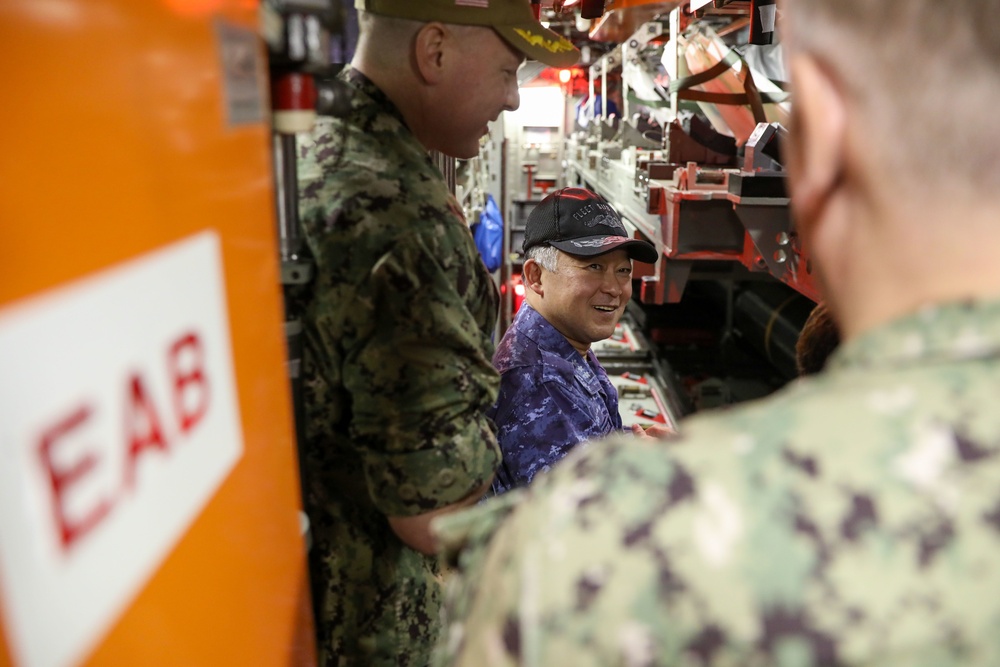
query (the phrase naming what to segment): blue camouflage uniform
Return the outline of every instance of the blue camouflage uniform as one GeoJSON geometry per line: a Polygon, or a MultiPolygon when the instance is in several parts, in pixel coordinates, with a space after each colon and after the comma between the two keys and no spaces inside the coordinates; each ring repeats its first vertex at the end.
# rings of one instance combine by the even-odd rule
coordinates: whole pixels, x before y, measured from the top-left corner
{"type": "Polygon", "coordinates": [[[766,400],[686,420],[674,442],[617,438],[581,446],[534,486],[439,523],[451,559],[462,567],[446,600],[448,631],[443,634],[437,664],[483,667],[505,665],[756,666],[983,667],[1000,665],[1000,307],[1000,302],[954,303],[920,312],[846,342],[831,358],[826,372],[795,382],[766,400]]]}
{"type": "Polygon", "coordinates": [[[499,450],[485,411],[495,400],[500,380],[490,361],[498,297],[492,278],[485,269],[462,214],[443,177],[388,98],[361,73],[348,67],[339,77],[351,88],[351,113],[344,119],[325,119],[300,146],[300,218],[316,267],[316,277],[296,305],[304,314],[305,347],[303,357],[305,440],[302,450],[306,507],[311,520],[315,582],[321,617],[318,630],[322,665],[426,665],[439,628],[440,589],[437,562],[404,545],[390,528],[386,516],[415,516],[458,501],[486,483],[499,461],[499,450]]]}
{"type": "Polygon", "coordinates": [[[497,438],[503,454],[503,461],[493,484],[493,491],[498,494],[529,484],[537,473],[548,469],[580,442],[623,430],[617,392],[591,349],[584,358],[566,338],[528,304],[524,302],[498,346],[492,362],[502,376],[498,401],[489,413],[497,425],[497,438]]]}

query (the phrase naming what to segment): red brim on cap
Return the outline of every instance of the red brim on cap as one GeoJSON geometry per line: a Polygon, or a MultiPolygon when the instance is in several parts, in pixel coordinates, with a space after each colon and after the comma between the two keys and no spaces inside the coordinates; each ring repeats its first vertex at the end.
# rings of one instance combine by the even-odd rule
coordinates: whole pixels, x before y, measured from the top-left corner
{"type": "Polygon", "coordinates": [[[643,240],[611,235],[602,235],[559,241],[549,241],[548,244],[568,254],[587,257],[597,256],[618,249],[623,249],[627,251],[630,258],[646,263],[655,263],[658,259],[658,253],[653,245],[643,240]]]}

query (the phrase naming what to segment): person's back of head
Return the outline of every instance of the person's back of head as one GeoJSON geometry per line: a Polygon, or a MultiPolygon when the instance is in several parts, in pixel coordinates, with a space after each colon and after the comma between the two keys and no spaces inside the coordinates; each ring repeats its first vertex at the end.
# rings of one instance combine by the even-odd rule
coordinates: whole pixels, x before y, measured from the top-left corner
{"type": "Polygon", "coordinates": [[[927,304],[1000,294],[1000,272],[994,259],[1000,248],[1000,236],[995,221],[1000,209],[1000,126],[995,120],[995,109],[1000,108],[1000,0],[786,0],[781,24],[794,93],[788,159],[793,217],[824,283],[824,294],[848,338],[927,304]]]}
{"type": "Polygon", "coordinates": [[[823,370],[830,356],[839,345],[840,341],[839,331],[831,313],[826,304],[821,302],[814,307],[804,324],[796,343],[796,366],[800,376],[813,375],[823,370]]]}
{"type": "Polygon", "coordinates": [[[1000,0],[795,0],[789,14],[795,49],[815,53],[854,98],[868,128],[866,149],[869,160],[883,170],[886,180],[922,192],[944,182],[968,186],[980,193],[1000,191],[1000,125],[994,121],[995,110],[1000,107],[1000,38],[1000,0]]]}
{"type": "Polygon", "coordinates": [[[365,11],[358,11],[359,32],[361,37],[357,50],[371,66],[382,68],[398,68],[407,66],[407,59],[415,37],[425,22],[391,16],[376,14],[365,11]]]}

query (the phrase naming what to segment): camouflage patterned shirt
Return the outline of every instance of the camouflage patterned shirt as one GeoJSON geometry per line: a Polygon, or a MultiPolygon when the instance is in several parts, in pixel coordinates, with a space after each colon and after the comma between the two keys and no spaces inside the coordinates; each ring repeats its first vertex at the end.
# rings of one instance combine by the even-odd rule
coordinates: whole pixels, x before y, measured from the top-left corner
{"type": "Polygon", "coordinates": [[[650,441],[621,437],[583,444],[531,487],[437,523],[452,559],[457,558],[463,572],[447,593],[448,631],[443,634],[437,663],[480,667],[506,665],[780,667],[858,665],[869,667],[983,667],[1000,665],[1000,311],[1000,302],[951,304],[917,313],[846,343],[831,357],[827,372],[795,382],[768,399],[686,420],[676,441],[650,441]]]}
{"type": "Polygon", "coordinates": [[[302,298],[305,347],[303,357],[305,440],[302,454],[307,512],[311,518],[316,592],[321,608],[320,647],[323,665],[425,665],[438,630],[440,597],[437,562],[403,545],[389,527],[386,516],[413,516],[456,502],[486,482],[499,464],[499,451],[485,411],[495,400],[500,379],[490,362],[498,296],[458,206],[436,166],[386,96],[360,73],[349,68],[340,76],[351,88],[351,113],[344,119],[324,119],[311,136],[300,139],[300,218],[316,268],[315,278],[302,298]]]}
{"type": "Polygon", "coordinates": [[[497,494],[530,484],[537,473],[546,471],[580,442],[623,430],[616,391],[592,349],[584,358],[558,330],[528,304],[524,302],[497,348],[492,361],[501,375],[500,395],[490,414],[497,426],[497,438],[503,454],[503,461],[493,484],[493,492],[497,494]]]}

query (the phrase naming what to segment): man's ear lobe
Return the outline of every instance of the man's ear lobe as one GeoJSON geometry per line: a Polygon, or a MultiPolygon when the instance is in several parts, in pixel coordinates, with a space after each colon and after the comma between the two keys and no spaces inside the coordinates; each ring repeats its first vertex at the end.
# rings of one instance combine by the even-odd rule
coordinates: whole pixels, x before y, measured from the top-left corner
{"type": "Polygon", "coordinates": [[[526,288],[534,292],[542,297],[544,289],[541,281],[542,273],[542,269],[539,263],[533,259],[527,259],[522,268],[522,282],[526,288]]]}
{"type": "Polygon", "coordinates": [[[811,56],[798,54],[791,57],[790,68],[793,87],[792,136],[788,164],[794,187],[792,204],[798,220],[807,221],[815,220],[842,176],[846,158],[847,102],[837,80],[811,56]]]}
{"type": "Polygon", "coordinates": [[[415,56],[417,69],[426,82],[432,84],[440,82],[443,76],[444,55],[445,43],[448,38],[447,29],[441,23],[433,22],[425,25],[419,30],[415,38],[415,56]]]}

